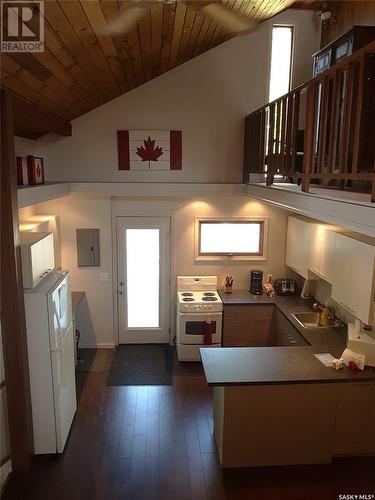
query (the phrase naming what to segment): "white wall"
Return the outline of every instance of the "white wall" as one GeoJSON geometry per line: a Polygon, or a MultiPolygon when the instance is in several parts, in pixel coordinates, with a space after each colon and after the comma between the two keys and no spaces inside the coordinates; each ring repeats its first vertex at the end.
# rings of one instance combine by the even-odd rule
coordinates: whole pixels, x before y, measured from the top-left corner
{"type": "MultiPolygon", "coordinates": [[[[62,268],[71,270],[73,290],[85,290],[87,295],[87,301],[80,305],[81,331],[81,346],[92,347],[97,346],[109,346],[117,341],[117,320],[114,316],[113,281],[115,281],[116,266],[112,267],[111,217],[113,228],[116,216],[170,216],[172,220],[172,292],[172,318],[174,315],[175,279],[178,274],[213,274],[219,276],[219,286],[222,286],[223,279],[226,274],[233,274],[235,288],[249,288],[249,271],[254,268],[263,270],[265,274],[271,272],[275,278],[286,275],[284,262],[287,212],[253,200],[245,195],[223,195],[180,198],[138,198],[130,199],[105,197],[101,198],[79,195],[74,195],[35,206],[36,214],[56,215],[60,217],[62,248],[62,268]],[[269,240],[267,261],[206,263],[194,262],[194,218],[209,216],[237,217],[254,216],[269,216],[269,240]],[[80,228],[100,228],[101,268],[81,269],[77,268],[75,229],[80,228]],[[100,273],[109,273],[109,282],[100,282],[100,273]]],[[[175,326],[172,321],[172,333],[175,326]]]]}
{"type": "Polygon", "coordinates": [[[105,347],[113,345],[112,263],[111,220],[111,202],[109,197],[81,197],[72,195],[35,206],[35,212],[39,215],[59,215],[61,244],[61,268],[71,271],[72,291],[86,291],[86,298],[84,302],[85,315],[92,320],[83,326],[85,331],[82,337],[82,346],[93,346],[98,345],[105,347]],[[77,264],[76,243],[76,228],[100,228],[100,246],[101,266],[97,268],[78,268],[77,264]],[[109,273],[109,278],[107,282],[100,282],[100,273],[109,273]]]}
{"type": "Polygon", "coordinates": [[[289,10],[260,25],[250,34],[234,38],[128,93],[73,121],[73,137],[46,137],[38,142],[36,146],[39,154],[46,158],[46,180],[144,182],[240,182],[242,177],[243,151],[243,120],[246,115],[266,102],[267,90],[270,31],[274,23],[295,24],[295,45],[293,86],[311,78],[311,54],[319,48],[320,34],[318,16],[312,11],[289,10]],[[183,170],[171,172],[138,172],[118,171],[116,133],[117,129],[181,129],[183,133],[183,170]]]}
{"type": "MultiPolygon", "coordinates": [[[[312,11],[289,10],[260,25],[250,34],[235,38],[83,116],[73,122],[73,137],[46,137],[34,143],[18,139],[16,146],[17,154],[37,154],[45,157],[46,177],[47,181],[66,180],[70,181],[167,182],[240,182],[242,177],[243,149],[243,119],[250,112],[264,104],[266,100],[270,34],[272,24],[295,24],[295,48],[293,86],[298,85],[311,77],[311,54],[318,49],[320,36],[318,18],[312,11]],[[183,133],[183,170],[179,172],[120,172],[117,168],[117,154],[116,133],[117,129],[181,129],[183,133]]],[[[111,196],[95,197],[73,195],[35,206],[35,214],[60,215],[62,250],[62,267],[71,270],[73,290],[85,290],[87,295],[86,312],[91,319],[82,332],[82,346],[109,345],[114,342],[113,327],[112,244],[111,237],[112,207],[120,215],[168,215],[173,217],[174,242],[172,283],[177,274],[216,274],[221,278],[227,273],[233,274],[236,288],[247,288],[249,269],[260,268],[276,277],[285,275],[284,259],[286,216],[283,211],[238,195],[193,198],[193,192],[191,198],[114,200],[111,207],[111,196]],[[269,257],[267,263],[203,264],[194,262],[194,216],[231,216],[270,215],[269,257]],[[81,227],[99,228],[101,237],[101,267],[96,269],[78,269],[76,259],[76,240],[75,229],[81,227]],[[102,272],[109,273],[109,282],[100,282],[99,277],[102,272]]]]}
{"type": "Polygon", "coordinates": [[[16,156],[23,156],[32,155],[37,156],[38,141],[28,139],[21,137],[15,136],[15,148],[16,156]]]}

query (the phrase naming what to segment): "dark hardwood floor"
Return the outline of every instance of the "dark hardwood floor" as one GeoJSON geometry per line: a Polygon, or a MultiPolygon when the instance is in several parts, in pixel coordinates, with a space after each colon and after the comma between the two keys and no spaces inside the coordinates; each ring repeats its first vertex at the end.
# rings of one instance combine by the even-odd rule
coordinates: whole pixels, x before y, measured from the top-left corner
{"type": "Polygon", "coordinates": [[[112,351],[97,351],[90,372],[77,372],[77,383],[79,398],[78,409],[63,457],[36,457],[31,475],[10,479],[4,494],[4,500],[114,500],[122,499],[191,500],[251,499],[256,500],[313,500],[338,499],[340,494],[375,494],[375,459],[337,459],[331,465],[222,470],[217,461],[212,433],[212,394],[202,374],[191,373],[174,376],[173,386],[106,387],[106,376],[112,355],[112,351]]]}

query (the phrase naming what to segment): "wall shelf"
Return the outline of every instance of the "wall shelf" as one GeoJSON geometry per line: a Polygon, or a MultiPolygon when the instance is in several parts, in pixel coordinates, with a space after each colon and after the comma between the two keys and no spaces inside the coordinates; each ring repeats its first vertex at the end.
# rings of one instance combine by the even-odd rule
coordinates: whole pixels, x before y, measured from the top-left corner
{"type": "Polygon", "coordinates": [[[70,194],[70,185],[67,183],[46,183],[46,184],[27,186],[18,186],[18,204],[19,208],[24,208],[35,204],[40,203],[61,197],[70,194]]]}
{"type": "Polygon", "coordinates": [[[264,183],[244,184],[176,183],[109,183],[95,182],[83,183],[73,182],[71,183],[53,183],[37,186],[19,187],[18,192],[19,209],[71,194],[104,197],[153,197],[174,198],[179,197],[198,198],[202,196],[223,196],[232,194],[245,195],[277,206],[288,211],[297,213],[348,229],[375,237],[375,206],[368,200],[360,200],[360,194],[356,194],[356,199],[349,199],[349,193],[344,193],[334,190],[313,188],[309,193],[301,192],[296,185],[274,185],[267,187],[264,183]],[[337,197],[341,194],[341,198],[337,197]]]}

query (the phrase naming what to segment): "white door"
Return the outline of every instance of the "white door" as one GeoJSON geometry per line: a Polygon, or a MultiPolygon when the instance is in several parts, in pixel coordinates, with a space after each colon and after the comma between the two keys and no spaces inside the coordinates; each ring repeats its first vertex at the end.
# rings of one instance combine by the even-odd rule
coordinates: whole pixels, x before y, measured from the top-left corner
{"type": "Polygon", "coordinates": [[[118,298],[119,343],[168,343],[170,339],[170,217],[117,217],[117,224],[118,286],[117,285],[118,298]]]}

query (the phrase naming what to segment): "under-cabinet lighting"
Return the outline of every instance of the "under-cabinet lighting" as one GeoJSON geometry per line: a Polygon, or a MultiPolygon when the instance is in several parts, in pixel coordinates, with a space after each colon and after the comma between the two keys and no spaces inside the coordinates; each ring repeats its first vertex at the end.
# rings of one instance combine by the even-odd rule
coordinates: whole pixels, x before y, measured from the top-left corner
{"type": "Polygon", "coordinates": [[[19,231],[21,232],[26,231],[30,231],[36,228],[40,224],[34,223],[20,223],[19,226],[19,231]]]}

